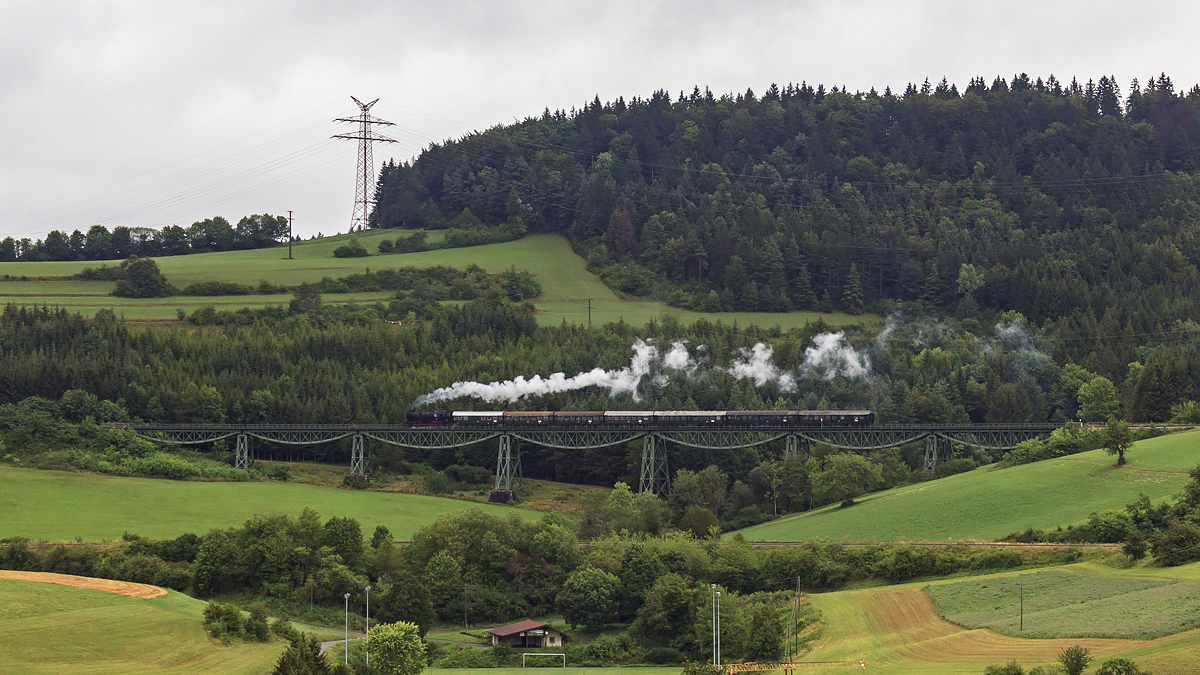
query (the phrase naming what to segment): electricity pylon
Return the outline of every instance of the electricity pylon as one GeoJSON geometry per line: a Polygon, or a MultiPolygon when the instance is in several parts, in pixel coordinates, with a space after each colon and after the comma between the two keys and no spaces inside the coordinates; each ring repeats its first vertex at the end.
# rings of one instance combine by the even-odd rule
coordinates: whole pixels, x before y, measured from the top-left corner
{"type": "Polygon", "coordinates": [[[379,99],[364,104],[352,95],[352,100],[360,107],[360,113],[358,117],[336,118],[335,122],[355,123],[359,125],[358,130],[353,133],[333,135],[334,139],[359,140],[355,201],[350,230],[362,229],[367,226],[375,200],[375,173],[372,148],[375,142],[393,143],[398,141],[372,131],[372,125],[390,126],[395,124],[370,115],[369,110],[379,99]]]}

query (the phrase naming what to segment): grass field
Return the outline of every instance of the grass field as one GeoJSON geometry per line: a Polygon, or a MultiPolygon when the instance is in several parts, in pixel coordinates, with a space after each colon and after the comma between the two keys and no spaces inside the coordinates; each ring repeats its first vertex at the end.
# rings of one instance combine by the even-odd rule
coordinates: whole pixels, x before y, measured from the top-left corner
{"type": "MultiPolygon", "coordinates": [[[[813,650],[801,657],[801,661],[867,660],[869,673],[913,673],[921,675],[978,675],[986,665],[1016,660],[1026,667],[1054,663],[1054,656],[1064,648],[1076,644],[1088,648],[1099,661],[1115,656],[1130,658],[1158,675],[1179,675],[1200,673],[1200,631],[1190,631],[1153,640],[1092,638],[1036,639],[1004,635],[985,629],[967,629],[939,618],[934,603],[918,584],[810,595],[810,602],[822,615],[821,631],[813,650]]],[[[1196,565],[1157,572],[1114,570],[1094,563],[1069,567],[1072,573],[1099,576],[1110,582],[1126,578],[1195,579],[1200,570],[1196,565]]],[[[996,583],[1013,578],[1014,572],[973,579],[972,583],[996,583]]],[[[831,673],[863,672],[849,667],[826,670],[831,673]]],[[[1188,605],[1194,613],[1200,609],[1200,602],[1193,598],[1188,605]]],[[[1025,619],[1029,620],[1028,595],[1025,619]]]]}
{"type": "Polygon", "coordinates": [[[936,541],[972,539],[992,540],[1030,527],[1043,529],[1084,522],[1091,512],[1125,507],[1143,493],[1158,501],[1178,491],[1187,480],[1187,471],[1200,462],[1200,429],[1137,442],[1128,455],[1129,465],[1116,469],[1113,459],[1101,450],[1004,469],[988,467],[934,481],[898,488],[865,497],[849,508],[834,506],[774,521],[740,531],[748,540],[799,541],[814,538],[861,541],[882,540],[936,541]]]}
{"type": "Polygon", "coordinates": [[[28,675],[146,675],[168,672],[186,674],[255,675],[270,672],[285,646],[279,641],[262,644],[236,644],[225,646],[209,640],[202,628],[201,613],[205,603],[175,592],[153,599],[135,599],[109,593],[36,582],[0,580],[0,633],[4,647],[0,651],[0,673],[28,675]]]}
{"type": "Polygon", "coordinates": [[[1086,574],[1069,569],[1059,569],[999,578],[974,579],[948,584],[932,585],[926,588],[943,618],[968,628],[989,628],[1005,634],[1027,637],[1109,637],[1147,639],[1165,636],[1200,627],[1200,580],[1178,580],[1086,574]],[[1022,630],[1019,616],[1021,586],[1024,594],[1024,621],[1022,630]]]}
{"type": "MultiPolygon", "coordinates": [[[[286,248],[278,248],[163,257],[155,259],[170,282],[179,288],[195,282],[215,280],[254,285],[261,280],[292,285],[361,272],[367,269],[387,269],[411,265],[421,267],[444,265],[461,268],[474,263],[493,273],[515,266],[533,272],[545,291],[536,301],[539,323],[555,326],[562,321],[584,325],[588,319],[587,299],[593,299],[592,322],[600,324],[621,319],[638,325],[662,316],[673,316],[687,324],[701,317],[744,325],[795,327],[820,318],[832,325],[844,325],[878,317],[796,312],[785,314],[757,313],[698,313],[670,307],[662,303],[621,299],[586,268],[585,261],[571,250],[569,243],[559,235],[532,235],[513,242],[473,247],[345,259],[332,257],[332,250],[351,238],[348,234],[295,244],[293,250],[294,260],[286,260],[286,248]]],[[[41,280],[20,281],[21,277],[66,277],[87,266],[98,267],[98,262],[46,262],[42,263],[0,263],[0,294],[0,303],[57,304],[88,314],[109,306],[133,320],[174,320],[176,307],[189,311],[213,303],[226,310],[288,301],[290,296],[179,297],[156,299],[125,299],[108,296],[113,282],[41,280]]],[[[397,237],[399,230],[355,234],[367,249],[374,252],[380,239],[397,237]]],[[[387,292],[325,296],[327,302],[372,301],[390,296],[387,292]]],[[[430,241],[437,241],[444,232],[430,232],[430,241]]]]}
{"type": "Polygon", "coordinates": [[[396,539],[409,539],[416,529],[447,513],[477,507],[494,514],[518,513],[531,520],[541,517],[539,512],[505,506],[482,504],[429,496],[352,490],[272,482],[198,482],[120,477],[18,468],[0,465],[0,538],[23,536],[34,540],[69,541],[78,537],[85,541],[118,540],[125,531],[156,539],[171,538],[187,532],[202,534],[210,529],[240,525],[251,515],[259,513],[298,514],[304,507],[312,507],[324,517],[339,516],[356,518],[367,535],[382,523],[396,539]]]}

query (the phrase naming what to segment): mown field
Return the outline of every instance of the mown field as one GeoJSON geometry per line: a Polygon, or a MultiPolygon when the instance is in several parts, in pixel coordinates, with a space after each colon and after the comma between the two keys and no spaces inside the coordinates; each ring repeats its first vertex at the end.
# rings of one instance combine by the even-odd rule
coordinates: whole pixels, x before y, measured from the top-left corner
{"type": "Polygon", "coordinates": [[[1100,575],[1067,568],[997,578],[975,579],[946,584],[935,584],[926,588],[943,618],[968,628],[987,628],[1009,635],[1028,637],[1106,637],[1147,639],[1161,637],[1200,627],[1200,579],[1186,580],[1100,575]],[[1024,620],[1022,629],[1020,610],[1022,588],[1024,597],[1024,620]]]}
{"type": "MultiPolygon", "coordinates": [[[[529,236],[517,241],[473,247],[345,259],[333,257],[333,249],[351,239],[350,234],[299,243],[293,246],[294,260],[288,260],[286,247],[165,257],[155,259],[170,282],[179,288],[200,281],[226,281],[252,285],[261,280],[290,285],[317,281],[326,276],[337,278],[369,269],[388,269],[411,265],[421,267],[444,265],[461,268],[474,263],[495,274],[511,266],[531,271],[544,289],[537,301],[539,323],[547,325],[588,323],[587,300],[592,299],[592,319],[595,324],[621,320],[640,325],[655,317],[672,316],[687,324],[701,317],[744,325],[795,327],[820,318],[832,326],[878,319],[837,313],[794,312],[785,314],[759,313],[702,313],[673,308],[658,302],[622,299],[586,268],[585,260],[573,252],[565,237],[550,234],[529,236]]],[[[227,310],[287,302],[291,296],[176,297],[152,299],[126,299],[109,296],[114,283],[65,280],[36,280],[32,277],[68,277],[87,266],[99,268],[99,262],[47,262],[39,263],[0,263],[0,298],[0,302],[59,305],[88,314],[109,306],[132,320],[175,320],[177,307],[189,311],[210,304],[227,310]]],[[[372,302],[390,297],[390,293],[360,293],[324,296],[327,302],[372,302]]],[[[383,238],[396,238],[402,230],[369,231],[354,236],[371,252],[383,238]]],[[[429,241],[438,241],[445,233],[433,230],[429,241]]]]}
{"type": "MultiPolygon", "coordinates": [[[[810,601],[823,617],[816,648],[799,658],[804,661],[867,660],[869,673],[913,673],[921,675],[979,675],[988,664],[1001,664],[1015,659],[1025,667],[1053,664],[1055,655],[1064,648],[1077,644],[1089,649],[1098,659],[1094,666],[1113,656],[1129,658],[1158,675],[1179,675],[1200,673],[1200,632],[1194,630],[1152,640],[1097,638],[1034,638],[1007,636],[988,629],[967,629],[938,617],[936,606],[918,584],[810,595],[810,601]]],[[[1102,575],[1107,581],[1146,575],[1140,571],[1115,570],[1092,564],[1067,568],[1080,574],[1102,575]]],[[[1200,570],[1194,565],[1156,575],[1166,579],[1194,579],[1200,570]]],[[[974,583],[995,582],[1015,576],[1011,573],[975,578],[974,583]]],[[[863,672],[853,667],[827,669],[831,673],[863,672]]],[[[1188,600],[1192,612],[1200,611],[1200,601],[1188,600]]],[[[1076,605],[1080,613],[1092,610],[1089,604],[1076,605]]]]}
{"type": "Polygon", "coordinates": [[[168,672],[195,675],[259,675],[270,672],[286,644],[280,642],[222,645],[208,639],[202,628],[202,611],[205,603],[174,591],[155,599],[136,599],[110,593],[28,581],[0,580],[0,633],[3,637],[0,653],[0,673],[16,675],[148,675],[168,672]]]}
{"type": "Polygon", "coordinates": [[[971,539],[992,540],[1029,527],[1043,529],[1086,521],[1091,512],[1122,508],[1143,493],[1158,501],[1178,491],[1187,480],[1187,471],[1200,462],[1200,429],[1137,442],[1128,454],[1129,465],[1117,469],[1113,458],[1100,450],[1006,469],[992,466],[930,482],[897,488],[861,498],[856,505],[844,509],[836,505],[741,530],[746,539],[768,541],[799,541],[815,538],[860,541],[938,541],[971,539]]]}
{"type": "Polygon", "coordinates": [[[239,525],[252,515],[262,513],[299,514],[304,507],[312,507],[325,518],[333,516],[352,517],[359,521],[367,537],[380,524],[386,526],[397,540],[408,540],[418,528],[445,514],[476,507],[495,514],[517,513],[531,521],[540,517],[539,512],[505,506],[482,504],[430,496],[354,490],[271,482],[200,482],[120,477],[0,466],[0,538],[20,536],[34,540],[69,541],[79,538],[85,541],[119,540],[125,531],[156,539],[171,538],[187,532],[201,534],[211,529],[239,525]]]}

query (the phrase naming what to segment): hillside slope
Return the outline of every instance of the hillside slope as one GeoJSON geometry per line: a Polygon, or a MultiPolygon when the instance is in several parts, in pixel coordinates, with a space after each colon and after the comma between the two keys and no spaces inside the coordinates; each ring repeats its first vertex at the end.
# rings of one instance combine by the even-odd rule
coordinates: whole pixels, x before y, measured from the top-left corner
{"type": "Polygon", "coordinates": [[[993,466],[930,482],[898,488],[865,497],[850,509],[833,506],[751,527],[741,532],[748,540],[797,541],[818,538],[859,541],[906,539],[912,541],[980,539],[989,540],[1029,528],[1043,529],[1085,521],[1091,512],[1122,508],[1143,493],[1158,501],[1179,490],[1187,479],[1187,471],[1200,462],[1200,431],[1192,431],[1136,442],[1126,467],[1116,468],[1112,458],[1100,450],[1001,470],[993,466]]]}
{"type": "Polygon", "coordinates": [[[0,673],[47,675],[86,673],[98,675],[135,675],[168,672],[195,675],[211,673],[248,675],[269,672],[286,645],[278,640],[262,644],[240,643],[227,646],[209,639],[202,628],[201,618],[204,602],[173,592],[156,599],[136,599],[99,591],[28,581],[0,580],[0,634],[4,634],[4,649],[0,650],[0,673]]]}
{"type": "MultiPolygon", "coordinates": [[[[586,263],[561,235],[533,235],[507,243],[403,254],[375,255],[365,258],[334,258],[332,250],[350,239],[350,234],[299,243],[293,246],[293,260],[288,260],[285,247],[163,257],[155,259],[169,282],[178,287],[205,281],[220,281],[254,285],[261,280],[291,285],[350,275],[369,269],[392,269],[406,266],[427,267],[445,265],[461,269],[473,263],[494,274],[513,266],[531,271],[543,288],[543,295],[536,300],[539,323],[556,326],[564,320],[575,325],[588,323],[588,299],[592,300],[592,322],[599,323],[621,320],[639,325],[659,316],[673,316],[687,324],[703,316],[711,320],[787,328],[822,319],[833,326],[851,323],[864,319],[840,313],[795,312],[787,313],[726,312],[702,313],[674,308],[660,302],[621,298],[587,269],[586,263]]],[[[178,307],[190,311],[209,304],[225,310],[288,302],[290,295],[199,297],[189,296],[143,299],[110,297],[113,282],[33,279],[21,282],[20,277],[67,277],[87,267],[99,267],[97,262],[22,262],[0,264],[0,303],[60,305],[90,315],[107,306],[134,320],[172,320],[178,307]]],[[[325,295],[325,302],[372,302],[390,299],[390,292],[325,295]]],[[[380,240],[403,235],[402,230],[368,231],[355,236],[372,252],[380,240]]],[[[439,239],[437,232],[431,234],[431,241],[439,239]]]]}
{"type": "Polygon", "coordinates": [[[0,465],[0,538],[21,536],[36,540],[69,541],[78,537],[86,541],[119,540],[125,531],[153,539],[172,538],[185,533],[203,534],[211,529],[238,526],[253,514],[282,513],[294,516],[308,506],[325,517],[355,517],[368,535],[378,525],[385,525],[396,539],[408,539],[419,528],[446,514],[477,507],[494,514],[518,513],[531,521],[541,517],[537,511],[420,495],[359,491],[272,482],[200,482],[120,477],[27,469],[0,465]]]}

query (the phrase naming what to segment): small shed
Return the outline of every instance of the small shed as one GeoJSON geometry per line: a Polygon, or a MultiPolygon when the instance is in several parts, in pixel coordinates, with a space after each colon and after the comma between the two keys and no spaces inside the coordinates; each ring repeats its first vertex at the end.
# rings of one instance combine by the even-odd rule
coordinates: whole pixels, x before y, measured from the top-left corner
{"type": "Polygon", "coordinates": [[[562,646],[564,642],[562,633],[542,622],[528,620],[487,630],[490,635],[490,644],[494,646],[499,645],[507,645],[513,648],[536,648],[562,646]]]}

